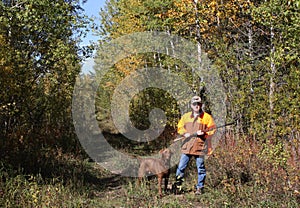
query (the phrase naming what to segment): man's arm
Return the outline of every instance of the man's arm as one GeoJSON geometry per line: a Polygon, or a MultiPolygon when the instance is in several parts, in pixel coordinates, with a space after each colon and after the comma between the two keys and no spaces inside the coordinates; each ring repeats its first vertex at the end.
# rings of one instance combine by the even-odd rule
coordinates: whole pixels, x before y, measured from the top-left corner
{"type": "Polygon", "coordinates": [[[185,115],[183,115],[179,121],[177,127],[177,133],[180,135],[182,135],[186,133],[186,130],[184,126],[185,124],[185,115]]]}
{"type": "Polygon", "coordinates": [[[206,132],[207,149],[207,154],[209,157],[212,153],[213,152],[212,147],[212,141],[211,143],[212,136],[216,131],[216,126],[213,118],[210,114],[209,117],[208,121],[207,126],[210,131],[206,132]]]}

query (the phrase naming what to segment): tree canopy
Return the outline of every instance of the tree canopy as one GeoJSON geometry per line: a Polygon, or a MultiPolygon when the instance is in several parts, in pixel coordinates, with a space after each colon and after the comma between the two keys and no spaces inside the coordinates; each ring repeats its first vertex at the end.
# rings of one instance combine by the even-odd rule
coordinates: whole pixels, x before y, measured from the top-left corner
{"type": "Polygon", "coordinates": [[[82,14],[82,10],[78,1],[60,0],[46,0],[38,1],[30,0],[14,1],[0,1],[0,86],[2,90],[0,93],[0,124],[1,128],[0,137],[1,143],[0,147],[1,157],[8,156],[8,151],[13,154],[18,151],[32,152],[30,148],[56,143],[67,146],[69,142],[75,139],[71,117],[71,101],[73,90],[74,81],[80,70],[80,65],[82,50],[79,46],[81,35],[87,26],[87,18],[82,14]]]}
{"type": "MultiPolygon", "coordinates": [[[[228,119],[239,118],[238,132],[245,134],[260,135],[261,139],[272,137],[285,138],[291,138],[292,134],[299,131],[299,86],[295,84],[299,74],[299,4],[295,1],[283,1],[279,0],[263,1],[196,1],[175,0],[169,1],[160,0],[150,1],[108,1],[105,9],[101,11],[102,19],[102,28],[103,42],[130,33],[145,31],[161,31],[178,35],[198,43],[202,50],[207,53],[213,64],[218,70],[223,81],[228,100],[227,105],[228,119]]],[[[123,60],[111,69],[113,74],[118,74],[124,77],[131,71],[145,66],[145,62],[149,63],[149,57],[155,57],[150,62],[151,64],[170,69],[182,74],[185,79],[190,81],[191,86],[199,81],[192,80],[193,74],[192,70],[187,68],[166,56],[158,54],[145,54],[127,58],[123,60]]],[[[114,88],[115,84],[109,87],[111,92],[114,88]]],[[[106,75],[111,83],[110,75],[106,75]]],[[[203,92],[197,91],[198,94],[203,92]]]]}

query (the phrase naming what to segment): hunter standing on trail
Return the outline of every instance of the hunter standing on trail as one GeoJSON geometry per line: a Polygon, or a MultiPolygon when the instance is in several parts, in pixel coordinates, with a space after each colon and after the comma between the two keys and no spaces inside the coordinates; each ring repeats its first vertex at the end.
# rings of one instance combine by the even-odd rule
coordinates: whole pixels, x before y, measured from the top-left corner
{"type": "Polygon", "coordinates": [[[215,131],[213,130],[207,132],[203,130],[210,129],[214,129],[215,125],[214,121],[211,115],[207,113],[202,110],[202,102],[200,96],[194,96],[191,100],[191,105],[192,111],[184,114],[181,118],[178,124],[178,134],[184,136],[184,140],[181,149],[182,154],[180,159],[176,173],[176,181],[174,185],[177,191],[181,191],[181,188],[184,176],[184,172],[191,158],[191,157],[195,157],[198,175],[198,180],[196,186],[196,190],[195,194],[199,194],[203,193],[204,184],[206,175],[206,171],[204,163],[204,157],[207,148],[207,154],[210,155],[212,151],[211,144],[210,140],[215,131]]]}

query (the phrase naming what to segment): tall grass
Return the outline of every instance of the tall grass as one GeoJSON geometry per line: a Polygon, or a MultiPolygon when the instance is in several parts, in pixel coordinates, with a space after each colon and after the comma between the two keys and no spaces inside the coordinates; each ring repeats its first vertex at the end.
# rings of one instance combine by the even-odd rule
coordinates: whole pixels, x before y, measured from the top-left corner
{"type": "MultiPolygon", "coordinates": [[[[194,195],[193,188],[197,178],[195,163],[191,161],[186,171],[184,188],[187,192],[178,196],[168,192],[161,199],[158,194],[156,179],[151,180],[149,184],[143,183],[137,186],[135,178],[125,178],[110,173],[89,160],[56,150],[47,150],[38,161],[37,165],[39,171],[30,171],[30,167],[26,161],[22,161],[22,166],[11,166],[4,162],[0,163],[0,207],[131,207],[260,207],[297,207],[300,202],[299,185],[299,165],[290,160],[291,155],[295,156],[294,152],[290,152],[288,147],[277,144],[260,143],[250,138],[227,136],[217,148],[212,156],[206,160],[207,176],[205,193],[200,196],[194,195]]],[[[170,185],[174,182],[174,169],[171,170],[170,185]]]]}

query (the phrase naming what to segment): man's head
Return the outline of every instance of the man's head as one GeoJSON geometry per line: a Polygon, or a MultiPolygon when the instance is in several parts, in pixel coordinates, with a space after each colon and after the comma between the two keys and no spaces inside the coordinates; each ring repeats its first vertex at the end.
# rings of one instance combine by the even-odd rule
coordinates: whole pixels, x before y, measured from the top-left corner
{"type": "Polygon", "coordinates": [[[198,96],[194,96],[193,98],[192,96],[191,103],[191,108],[194,110],[192,111],[199,112],[200,108],[201,110],[202,103],[201,98],[198,96]]]}

